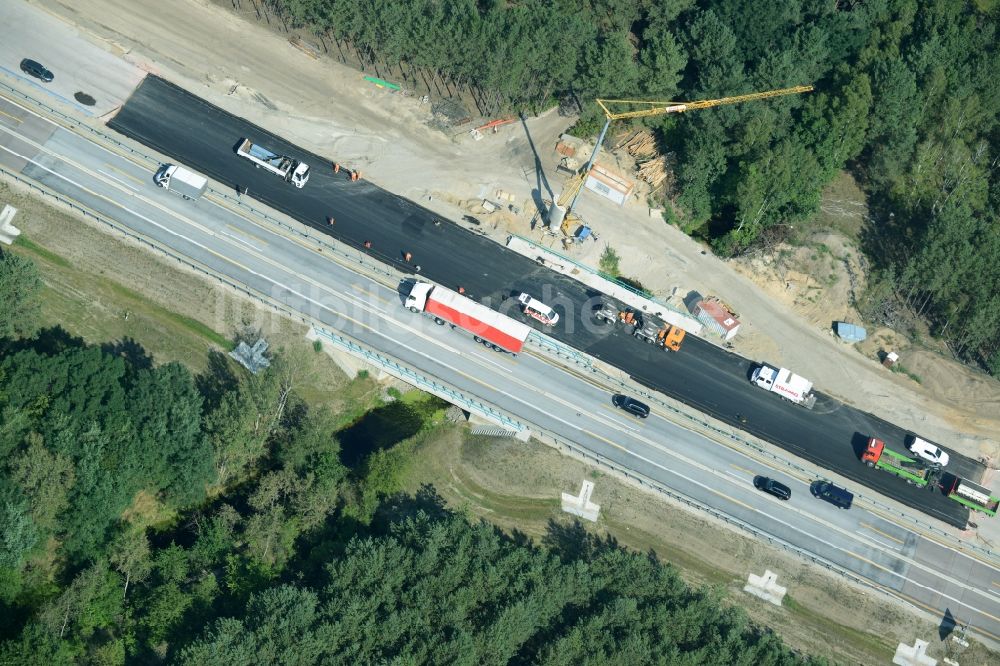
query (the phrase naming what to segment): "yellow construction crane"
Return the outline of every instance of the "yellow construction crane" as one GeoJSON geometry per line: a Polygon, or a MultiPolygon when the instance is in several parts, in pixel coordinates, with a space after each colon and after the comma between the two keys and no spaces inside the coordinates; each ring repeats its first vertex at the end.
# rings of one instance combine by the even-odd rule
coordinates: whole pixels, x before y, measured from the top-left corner
{"type": "MultiPolygon", "coordinates": [[[[611,121],[615,120],[646,117],[735,104],[780,96],[805,93],[813,90],[812,85],[787,88],[730,97],[720,99],[689,102],[596,99],[606,116],[606,122],[596,143],[590,159],[580,175],[571,180],[560,199],[560,204],[565,198],[570,201],[563,217],[559,218],[564,233],[569,226],[574,206],[586,179],[586,175],[590,173],[611,121]],[[611,111],[611,105],[629,105],[631,110],[616,112],[611,111]],[[644,107],[639,109],[634,106],[644,107]]],[[[550,228],[554,225],[550,216],[550,228]]]]}

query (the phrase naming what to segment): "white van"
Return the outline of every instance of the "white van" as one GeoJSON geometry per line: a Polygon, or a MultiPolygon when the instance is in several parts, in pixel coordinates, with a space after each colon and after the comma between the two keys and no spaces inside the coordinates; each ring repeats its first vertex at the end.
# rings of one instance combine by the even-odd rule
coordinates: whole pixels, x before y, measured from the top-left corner
{"type": "Polygon", "coordinates": [[[526,293],[521,293],[518,297],[518,301],[521,305],[524,313],[546,325],[553,325],[557,323],[559,319],[559,315],[552,308],[541,302],[535,299],[526,293]]]}

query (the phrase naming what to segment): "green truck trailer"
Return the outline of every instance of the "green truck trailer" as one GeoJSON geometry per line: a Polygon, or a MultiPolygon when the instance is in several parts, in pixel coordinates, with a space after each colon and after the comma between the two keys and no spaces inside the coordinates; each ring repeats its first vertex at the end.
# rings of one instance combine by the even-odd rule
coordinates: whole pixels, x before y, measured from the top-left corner
{"type": "Polygon", "coordinates": [[[955,477],[953,482],[948,487],[948,497],[966,506],[972,510],[985,513],[990,516],[995,516],[1000,505],[1000,499],[993,495],[991,491],[987,488],[967,480],[955,477]]]}

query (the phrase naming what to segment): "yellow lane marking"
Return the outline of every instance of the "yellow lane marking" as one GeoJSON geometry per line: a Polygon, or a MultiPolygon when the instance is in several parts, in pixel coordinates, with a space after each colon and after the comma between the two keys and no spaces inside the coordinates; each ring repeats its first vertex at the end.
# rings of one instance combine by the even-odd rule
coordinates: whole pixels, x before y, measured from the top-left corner
{"type": "Polygon", "coordinates": [[[730,466],[735,469],[743,472],[748,474],[756,476],[757,473],[749,469],[740,466],[735,464],[731,464],[730,466]]]}
{"type": "Polygon", "coordinates": [[[17,123],[23,123],[23,119],[17,117],[5,112],[6,111],[0,110],[0,115],[6,116],[12,120],[17,123]]]}
{"type": "Polygon", "coordinates": [[[873,526],[869,524],[864,522],[860,522],[858,526],[865,528],[882,536],[898,543],[901,545],[905,545],[905,541],[897,538],[896,537],[878,529],[873,526]]]}
{"type": "Polygon", "coordinates": [[[861,555],[845,549],[843,552],[855,558],[896,576],[900,576],[901,575],[891,569],[861,555]]]}
{"type": "Polygon", "coordinates": [[[115,172],[123,177],[128,179],[140,185],[145,184],[143,180],[127,172],[122,169],[107,163],[103,166],[108,169],[115,172]]]}
{"type": "Polygon", "coordinates": [[[233,224],[227,223],[226,228],[230,229],[238,233],[253,239],[265,245],[269,245],[269,242],[261,238],[256,235],[245,230],[233,224]]]}
{"type": "Polygon", "coordinates": [[[760,510],[754,507],[714,489],[709,487],[710,488],[706,488],[711,492],[728,501],[739,505],[753,512],[760,513],[760,510]]]}

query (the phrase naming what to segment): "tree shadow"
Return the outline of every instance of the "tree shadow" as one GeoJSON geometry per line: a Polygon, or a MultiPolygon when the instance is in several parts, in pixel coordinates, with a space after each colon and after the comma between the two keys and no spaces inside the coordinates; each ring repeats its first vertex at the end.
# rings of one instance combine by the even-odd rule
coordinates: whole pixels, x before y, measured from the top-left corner
{"type": "Polygon", "coordinates": [[[101,350],[105,353],[110,355],[122,357],[134,370],[147,370],[153,367],[153,356],[147,352],[142,345],[132,338],[124,338],[114,342],[108,342],[101,344],[101,350]]]}
{"type": "Polygon", "coordinates": [[[82,337],[74,336],[61,326],[56,326],[39,330],[32,338],[4,339],[0,344],[0,356],[5,356],[28,350],[32,350],[39,354],[49,356],[55,356],[69,349],[85,349],[88,345],[82,337]]]}
{"type": "Polygon", "coordinates": [[[576,519],[564,524],[553,519],[549,519],[546,533],[541,542],[558,556],[565,563],[576,561],[589,561],[604,553],[622,549],[616,538],[610,535],[603,537],[589,532],[580,520],[576,519]]]}
{"type": "Polygon", "coordinates": [[[218,350],[211,350],[208,354],[208,366],[204,372],[196,376],[195,381],[196,387],[204,400],[204,413],[210,413],[218,408],[224,395],[237,389],[239,382],[226,355],[218,350]]]}

